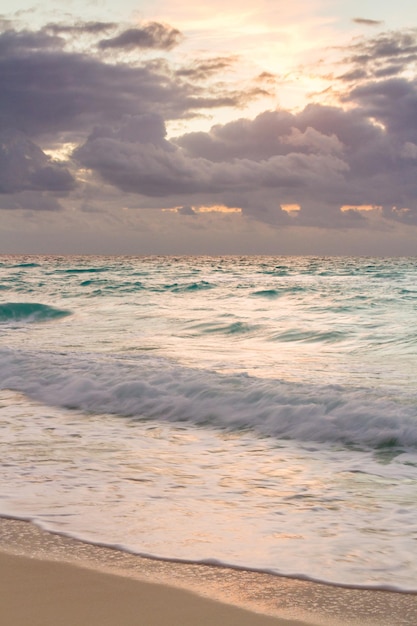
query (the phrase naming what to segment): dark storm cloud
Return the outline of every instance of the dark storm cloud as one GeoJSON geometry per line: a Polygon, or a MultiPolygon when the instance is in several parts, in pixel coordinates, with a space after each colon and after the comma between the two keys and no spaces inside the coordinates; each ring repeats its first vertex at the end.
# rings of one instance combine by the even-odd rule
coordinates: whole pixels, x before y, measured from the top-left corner
{"type": "Polygon", "coordinates": [[[0,59],[0,76],[3,87],[0,103],[0,125],[13,126],[34,135],[50,131],[80,130],[94,123],[118,117],[127,113],[140,112],[154,107],[173,117],[182,115],[190,91],[187,87],[170,82],[167,78],[149,70],[145,67],[133,67],[107,64],[82,54],[62,52],[45,53],[7,56],[0,59]]]}
{"type": "MultiPolygon", "coordinates": [[[[221,203],[242,208],[245,214],[265,222],[275,224],[295,223],[306,226],[335,227],[364,227],[368,220],[356,210],[339,211],[341,206],[373,205],[382,207],[381,211],[388,219],[417,222],[417,144],[413,141],[417,126],[417,114],[410,101],[411,89],[391,89],[399,108],[394,116],[390,101],[382,107],[380,94],[370,87],[353,92],[351,98],[363,105],[348,111],[338,107],[310,105],[296,115],[285,111],[265,112],[253,120],[241,119],[228,124],[215,126],[209,133],[190,133],[170,142],[166,138],[162,120],[157,117],[125,121],[123,125],[96,131],[74,155],[84,167],[92,169],[107,182],[126,192],[186,205],[221,203]],[[297,215],[289,215],[280,209],[280,205],[298,203],[303,207],[297,215]],[[412,128],[404,136],[399,125],[405,110],[412,128]],[[387,130],[375,124],[375,119],[386,119],[387,130]],[[408,207],[408,212],[392,211],[393,206],[408,207]],[[126,131],[125,124],[136,126],[139,132],[126,131]],[[389,124],[388,111],[395,117],[389,124]]],[[[389,91],[387,80],[384,87],[389,91]]]]}
{"type": "Polygon", "coordinates": [[[58,165],[48,165],[34,171],[30,178],[30,186],[34,189],[61,192],[71,191],[75,187],[75,182],[69,171],[63,167],[59,167],[58,165]]]}
{"type": "MultiPolygon", "coordinates": [[[[239,105],[260,95],[263,90],[241,91],[232,91],[222,86],[214,86],[209,96],[204,87],[175,75],[168,63],[152,59],[139,65],[132,66],[125,63],[107,63],[91,54],[68,51],[62,47],[65,41],[42,30],[38,32],[10,31],[0,34],[0,81],[2,88],[0,102],[0,128],[14,127],[33,137],[42,134],[64,132],[72,132],[80,137],[94,125],[120,119],[124,114],[138,115],[151,110],[159,113],[166,119],[190,117],[197,109],[239,105]]],[[[163,30],[167,36],[175,31],[163,30]]]]}
{"type": "MultiPolygon", "coordinates": [[[[7,208],[29,207],[59,209],[58,196],[72,192],[77,169],[89,171],[71,195],[81,203],[104,188],[114,194],[115,201],[129,193],[133,206],[180,207],[179,215],[194,215],[190,207],[218,204],[241,208],[248,217],[273,225],[299,224],[307,227],[365,228],[369,219],[353,207],[341,212],[340,207],[378,206],[384,218],[417,224],[417,85],[414,79],[401,77],[402,70],[409,69],[417,56],[416,32],[386,34],[356,43],[347,50],[344,62],[347,70],[338,83],[345,89],[341,106],[310,105],[298,113],[282,110],[264,112],[253,119],[241,119],[211,128],[210,132],[195,132],[168,140],[164,122],[221,106],[239,106],[269,92],[259,87],[233,91],[216,82],[216,74],[232,68],[235,57],[199,58],[190,66],[175,69],[167,59],[151,59],[135,64],[103,61],[105,53],[144,45],[149,49],[168,49],[178,41],[176,29],[150,30],[142,41],[143,29],[132,29],[99,41],[101,53],[92,39],[113,28],[113,23],[78,23],[65,30],[63,25],[35,31],[8,31],[0,35],[0,77],[2,88],[0,100],[0,129],[17,129],[17,134],[0,136],[0,207],[7,208]],[[56,147],[64,140],[78,144],[67,168],[50,160],[38,145],[46,138],[56,147]],[[65,35],[75,36],[88,34],[92,50],[82,53],[66,49],[65,35]],[[299,203],[301,211],[287,213],[282,206],[299,203]]],[[[268,84],[272,75],[262,76],[268,84]]]]}
{"type": "Polygon", "coordinates": [[[10,129],[0,132],[0,193],[8,194],[28,190],[50,191],[64,193],[73,189],[75,184],[73,177],[66,168],[58,164],[53,163],[41,149],[20,132],[10,129]]]}
{"type": "MultiPolygon", "coordinates": [[[[262,203],[266,208],[279,207],[275,193],[295,195],[302,190],[311,192],[325,185],[330,190],[334,184],[343,184],[342,172],[347,167],[337,154],[340,148],[336,139],[308,131],[303,135],[285,137],[281,153],[277,150],[270,150],[269,158],[257,160],[251,158],[240,143],[239,157],[229,158],[225,157],[217,162],[202,150],[200,155],[193,154],[167,141],[161,121],[155,116],[153,120],[148,117],[143,127],[151,130],[147,138],[138,134],[127,141],[123,125],[116,131],[102,130],[92,134],[86,143],[75,152],[74,156],[82,165],[99,173],[101,177],[123,191],[153,197],[162,197],[200,195],[207,198],[206,202],[220,202],[227,204],[239,194],[246,194],[245,206],[254,211],[259,204],[259,196],[252,204],[250,198],[254,190],[264,190],[270,195],[269,200],[263,199],[262,203]],[[295,148],[287,145],[287,141],[302,147],[295,148]],[[316,147],[309,151],[309,145],[316,147]]],[[[292,127],[286,126],[289,134],[292,127]]]]}
{"type": "Polygon", "coordinates": [[[178,30],[166,25],[155,22],[151,22],[139,28],[131,28],[126,30],[113,38],[103,39],[98,43],[98,47],[103,50],[108,49],[118,49],[131,50],[137,48],[152,48],[169,50],[178,44],[181,38],[181,34],[178,30]]]}
{"type": "Polygon", "coordinates": [[[375,204],[383,207],[382,214],[389,219],[417,223],[417,141],[417,81],[415,77],[417,58],[417,29],[413,30],[383,33],[374,37],[362,40],[347,49],[349,53],[342,61],[351,68],[339,77],[339,82],[350,87],[339,95],[342,104],[355,107],[357,113],[375,136],[363,135],[363,142],[349,156],[350,178],[363,199],[362,204],[375,204]],[[392,210],[392,207],[407,207],[407,211],[392,210]],[[368,182],[362,178],[366,175],[370,176],[368,182]]]}
{"type": "Polygon", "coordinates": [[[378,26],[383,24],[383,21],[376,20],[363,18],[354,18],[353,17],[352,22],[363,25],[368,26],[378,26]]]}
{"type": "Polygon", "coordinates": [[[417,59],[417,33],[416,28],[408,31],[400,31],[386,32],[369,39],[364,39],[348,47],[348,55],[343,58],[343,64],[350,66],[350,70],[339,76],[340,79],[355,81],[365,78],[380,77],[399,75],[409,69],[414,70],[417,59]]]}
{"type": "MultiPolygon", "coordinates": [[[[283,153],[283,148],[280,141],[280,137],[287,134],[294,120],[294,115],[287,111],[278,111],[274,112],[266,112],[256,117],[254,121],[247,119],[239,119],[226,125],[215,125],[209,133],[197,132],[187,134],[177,140],[177,144],[184,149],[191,157],[203,157],[215,161],[231,160],[239,157],[243,154],[248,158],[254,160],[261,160],[266,159],[275,154],[283,153]]],[[[285,146],[284,153],[289,150],[285,146]]]]}
{"type": "Polygon", "coordinates": [[[401,78],[392,78],[384,81],[373,81],[355,88],[345,99],[360,106],[362,114],[380,121],[386,127],[387,135],[391,140],[391,144],[395,141],[417,141],[417,80],[411,81],[401,78]]]}

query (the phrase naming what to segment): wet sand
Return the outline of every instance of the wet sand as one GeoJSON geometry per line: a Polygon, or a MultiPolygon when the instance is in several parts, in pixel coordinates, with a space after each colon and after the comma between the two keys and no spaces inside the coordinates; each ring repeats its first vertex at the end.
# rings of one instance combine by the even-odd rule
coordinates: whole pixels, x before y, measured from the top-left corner
{"type": "Polygon", "coordinates": [[[110,548],[97,546],[43,531],[29,522],[0,518],[0,623],[10,626],[72,626],[76,624],[94,626],[224,626],[297,626],[303,624],[325,626],[341,625],[382,626],[415,626],[417,622],[417,595],[382,591],[341,588],[260,573],[214,566],[182,563],[145,558],[110,548]]]}
{"type": "Polygon", "coordinates": [[[79,625],[100,626],[208,626],[216,625],[229,626],[291,626],[297,623],[249,612],[236,607],[220,603],[174,587],[143,582],[126,577],[99,572],[65,563],[53,562],[0,553],[0,615],[1,623],[8,626],[69,626],[79,625]]]}

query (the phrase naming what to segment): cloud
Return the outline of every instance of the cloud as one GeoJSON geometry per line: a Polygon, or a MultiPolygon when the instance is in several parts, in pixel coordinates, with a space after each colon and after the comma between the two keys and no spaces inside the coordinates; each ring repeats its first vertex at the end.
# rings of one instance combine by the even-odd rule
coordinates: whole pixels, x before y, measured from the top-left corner
{"type": "Polygon", "coordinates": [[[354,23],[367,26],[378,26],[383,24],[385,22],[378,20],[362,18],[358,17],[359,18],[353,18],[352,21],[354,23]]]}
{"type": "MultiPolygon", "coordinates": [[[[188,87],[169,80],[166,76],[145,67],[130,67],[125,65],[109,64],[83,54],[50,50],[34,54],[26,48],[23,54],[10,54],[0,59],[0,76],[9,77],[2,82],[2,97],[0,103],[0,126],[14,127],[33,135],[42,133],[74,130],[79,131],[96,123],[121,116],[128,113],[135,113],[156,108],[169,117],[181,116],[187,108],[187,102],[192,94],[188,87]]],[[[0,49],[4,37],[0,36],[0,49]]]]}
{"type": "Polygon", "coordinates": [[[221,71],[229,70],[237,61],[237,56],[223,56],[221,57],[215,57],[203,60],[196,60],[190,66],[182,68],[176,71],[176,75],[182,77],[186,77],[193,80],[204,80],[221,71]]]}
{"type": "MultiPolygon", "coordinates": [[[[166,122],[223,106],[236,107],[267,93],[261,86],[232,90],[219,83],[218,75],[233,68],[236,56],[201,57],[189,64],[172,64],[169,57],[117,62],[102,52],[146,47],[147,51],[168,50],[180,40],[176,29],[156,23],[119,32],[119,27],[110,22],[79,22],[68,25],[50,25],[36,32],[10,30],[0,35],[0,75],[3,79],[0,103],[0,207],[9,208],[27,207],[55,210],[66,204],[66,195],[80,207],[96,208],[100,199],[107,207],[178,208],[169,219],[199,214],[199,208],[214,205],[240,208],[244,219],[278,227],[373,229],[377,220],[417,225],[417,81],[404,73],[417,55],[416,32],[385,33],[355,43],[344,51],[345,72],[337,83],[343,87],[342,98],[331,106],[314,103],[299,111],[277,110],[263,112],[252,119],[243,118],[214,126],[207,132],[189,132],[173,139],[166,134],[166,122]],[[59,165],[41,150],[62,144],[76,146],[66,162],[59,165]],[[88,46],[83,52],[68,47],[66,37],[87,36],[88,46]],[[382,207],[377,212],[360,210],[363,206],[382,207]],[[299,205],[299,211],[283,210],[290,205],[299,205]],[[103,39],[112,29],[117,35],[103,39]],[[342,211],[340,207],[359,207],[342,211]]],[[[257,70],[258,76],[268,84],[275,77],[257,70]]],[[[200,228],[203,220],[187,220],[200,228]]]]}
{"type": "Polygon", "coordinates": [[[12,29],[8,29],[0,34],[0,54],[4,60],[9,56],[14,56],[17,58],[21,58],[32,53],[38,54],[43,50],[59,49],[63,47],[65,43],[63,39],[54,35],[53,36],[42,30],[35,32],[26,30],[16,31],[12,29]]]}
{"type": "MultiPolygon", "coordinates": [[[[138,64],[130,65],[125,62],[106,62],[91,52],[78,52],[66,49],[66,41],[60,37],[50,35],[42,29],[35,32],[10,30],[0,34],[0,77],[2,88],[0,103],[0,128],[15,128],[32,137],[48,134],[52,136],[58,133],[74,133],[73,140],[77,141],[96,124],[100,124],[119,119],[126,115],[140,115],[154,110],[166,120],[192,116],[200,109],[238,106],[260,96],[264,91],[256,88],[249,91],[229,89],[223,85],[212,85],[209,94],[204,85],[197,86],[194,82],[176,74],[169,62],[150,59],[138,64]]],[[[176,30],[161,26],[162,30],[151,30],[154,45],[169,46],[176,37],[176,30]]],[[[94,30],[99,27],[95,24],[81,24],[78,28],[94,30]]]]}
{"type": "Polygon", "coordinates": [[[355,81],[353,82],[358,82],[363,80],[364,79],[368,78],[368,74],[367,71],[362,68],[356,68],[354,69],[349,71],[337,77],[340,80],[350,82],[355,81]]]}
{"type": "Polygon", "coordinates": [[[98,47],[103,50],[110,49],[116,49],[131,50],[137,48],[145,49],[150,48],[169,50],[178,44],[182,36],[178,30],[167,25],[155,22],[151,22],[140,28],[129,28],[113,38],[103,39],[98,43],[98,47]]]}
{"type": "Polygon", "coordinates": [[[183,206],[178,208],[177,207],[177,212],[182,215],[190,216],[195,217],[198,215],[194,209],[190,206],[183,206]]]}
{"type": "Polygon", "coordinates": [[[359,81],[388,76],[400,76],[407,70],[414,70],[417,59],[417,29],[411,29],[404,31],[394,31],[381,33],[371,38],[365,38],[354,44],[347,47],[346,54],[342,60],[343,65],[351,68],[338,78],[345,80],[359,81]]]}
{"type": "Polygon", "coordinates": [[[113,22],[90,21],[88,22],[79,21],[73,24],[57,23],[48,23],[42,30],[47,32],[50,31],[56,34],[64,34],[79,35],[86,34],[93,35],[102,33],[117,28],[117,23],[113,22]]]}
{"type": "Polygon", "coordinates": [[[287,135],[294,121],[294,115],[288,111],[280,110],[265,112],[257,116],[254,120],[244,119],[239,119],[224,125],[215,125],[209,133],[201,132],[195,132],[187,134],[176,140],[177,145],[183,148],[191,157],[203,157],[215,161],[231,160],[243,155],[247,158],[254,160],[264,160],[276,154],[285,154],[290,151],[287,145],[283,146],[280,138],[287,135]]]}
{"type": "Polygon", "coordinates": [[[366,53],[372,60],[383,59],[387,59],[408,58],[410,54],[414,55],[417,51],[416,32],[412,31],[409,32],[400,32],[384,33],[371,40],[364,45],[357,44],[358,49],[362,48],[362,51],[366,53]]]}
{"type": "Polygon", "coordinates": [[[167,140],[163,120],[156,115],[136,118],[126,118],[122,124],[102,128],[93,133],[73,155],[83,167],[88,168],[122,192],[158,200],[160,206],[182,205],[195,207],[213,204],[242,208],[245,215],[270,224],[293,224],[328,228],[351,227],[365,227],[370,217],[359,211],[340,211],[342,206],[382,206],[381,215],[390,220],[417,222],[416,144],[417,121],[416,108],[411,97],[414,88],[404,79],[403,91],[386,81],[353,90],[349,98],[360,105],[348,111],[336,106],[310,105],[298,113],[283,111],[264,112],[253,120],[243,119],[213,127],[210,132],[189,133],[174,140],[167,140]],[[281,205],[300,204],[301,210],[293,214],[282,211],[281,205]],[[398,109],[391,123],[386,114],[392,114],[394,100],[398,109]],[[392,95],[384,107],[380,92],[392,95]],[[408,207],[408,212],[393,211],[392,206],[408,207]],[[403,117],[408,120],[408,129],[399,127],[403,117]],[[375,124],[375,119],[381,120],[381,125],[375,124]]]}
{"type": "MultiPolygon", "coordinates": [[[[85,144],[75,151],[74,156],[83,167],[93,169],[107,182],[118,187],[122,191],[151,197],[184,199],[193,198],[193,205],[218,203],[227,206],[240,206],[250,214],[266,221],[289,221],[288,214],[280,209],[280,202],[284,203],[300,196],[304,199],[312,194],[320,194],[320,189],[326,188],[327,193],[335,187],[343,187],[343,173],[348,167],[340,156],[341,147],[335,135],[326,136],[318,131],[306,128],[303,133],[287,124],[286,128],[287,134],[277,141],[281,149],[264,148],[264,158],[269,151],[268,158],[258,159],[252,157],[248,139],[242,133],[238,152],[240,156],[231,158],[226,156],[231,151],[226,149],[221,160],[215,160],[204,149],[204,144],[199,146],[200,154],[184,149],[188,141],[174,143],[167,141],[162,121],[156,116],[147,116],[146,121],[129,119],[125,122],[140,129],[145,127],[148,133],[126,133],[125,123],[117,128],[100,129],[91,135],[85,144]]],[[[230,136],[227,125],[222,129],[226,137],[230,136]]],[[[245,121],[247,128],[256,123],[258,119],[254,122],[245,121]]],[[[249,131],[249,135],[255,145],[255,134],[249,131]]],[[[258,138],[256,142],[258,150],[260,142],[258,138]]]]}
{"type": "Polygon", "coordinates": [[[353,103],[360,107],[363,116],[377,120],[384,126],[393,146],[398,142],[417,141],[417,80],[411,81],[404,78],[391,78],[383,81],[371,81],[355,88],[345,97],[345,101],[353,103]]]}
{"type": "Polygon", "coordinates": [[[22,133],[12,129],[0,131],[0,193],[8,194],[28,190],[50,191],[57,192],[68,192],[74,188],[75,182],[69,171],[61,165],[53,163],[42,150],[22,133]]]}
{"type": "Polygon", "coordinates": [[[0,209],[5,210],[43,211],[49,211],[53,212],[62,210],[62,207],[58,199],[52,195],[44,192],[36,191],[19,191],[21,192],[10,194],[0,194],[0,209]]]}

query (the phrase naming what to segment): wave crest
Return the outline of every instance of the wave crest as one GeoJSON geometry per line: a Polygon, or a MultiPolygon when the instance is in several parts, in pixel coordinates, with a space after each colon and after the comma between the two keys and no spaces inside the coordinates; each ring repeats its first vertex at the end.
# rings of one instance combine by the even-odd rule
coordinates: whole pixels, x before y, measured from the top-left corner
{"type": "Polygon", "coordinates": [[[10,302],[6,303],[0,304],[0,322],[17,322],[37,322],[51,320],[61,318],[70,315],[70,311],[56,308],[45,304],[30,302],[10,302]]]}
{"type": "Polygon", "coordinates": [[[377,450],[385,447],[400,446],[417,448],[417,408],[415,399],[408,397],[391,397],[367,388],[352,389],[334,385],[310,385],[251,377],[246,375],[221,375],[214,372],[183,367],[161,358],[143,357],[132,359],[96,355],[82,358],[70,354],[17,352],[0,350],[0,388],[20,391],[39,401],[49,404],[97,414],[106,413],[139,419],[192,423],[228,430],[249,429],[263,436],[314,442],[361,446],[377,450]]]}

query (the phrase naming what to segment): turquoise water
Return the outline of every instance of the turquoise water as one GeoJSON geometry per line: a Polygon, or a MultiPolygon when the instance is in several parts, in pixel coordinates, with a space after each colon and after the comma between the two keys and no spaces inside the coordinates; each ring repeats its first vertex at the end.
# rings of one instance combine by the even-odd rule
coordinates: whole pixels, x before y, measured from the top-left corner
{"type": "Polygon", "coordinates": [[[417,590],[417,401],[415,389],[416,351],[417,259],[250,257],[2,257],[0,263],[0,416],[2,465],[0,513],[28,518],[45,527],[93,541],[166,558],[220,562],[342,584],[417,590]]]}

